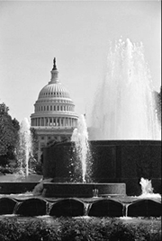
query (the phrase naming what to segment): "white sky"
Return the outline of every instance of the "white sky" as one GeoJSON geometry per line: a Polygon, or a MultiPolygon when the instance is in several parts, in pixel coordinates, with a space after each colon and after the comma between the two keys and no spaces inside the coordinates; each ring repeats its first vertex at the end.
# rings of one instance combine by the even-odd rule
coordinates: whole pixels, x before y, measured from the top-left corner
{"type": "Polygon", "coordinates": [[[161,17],[161,1],[157,0],[147,1],[110,1],[105,1],[0,1],[0,102],[4,102],[10,109],[10,114],[21,122],[24,117],[30,118],[31,113],[34,111],[34,104],[38,97],[39,92],[49,81],[54,57],[56,57],[60,80],[64,86],[68,89],[73,100],[76,106],[75,110],[79,113],[85,113],[93,102],[94,94],[98,85],[98,82],[102,80],[105,74],[109,40],[118,40],[121,36],[124,41],[127,37],[133,42],[143,42],[145,49],[145,57],[150,69],[155,90],[159,91],[161,83],[161,27],[160,23],[161,17]]]}

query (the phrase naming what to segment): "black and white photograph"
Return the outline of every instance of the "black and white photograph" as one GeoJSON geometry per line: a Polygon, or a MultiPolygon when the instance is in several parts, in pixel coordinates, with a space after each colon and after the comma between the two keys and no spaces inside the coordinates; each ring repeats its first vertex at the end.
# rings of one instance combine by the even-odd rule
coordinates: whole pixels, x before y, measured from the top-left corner
{"type": "Polygon", "coordinates": [[[161,241],[162,237],[161,222],[162,211],[161,198],[162,188],[161,175],[161,0],[0,0],[0,241],[143,241],[161,241]]]}

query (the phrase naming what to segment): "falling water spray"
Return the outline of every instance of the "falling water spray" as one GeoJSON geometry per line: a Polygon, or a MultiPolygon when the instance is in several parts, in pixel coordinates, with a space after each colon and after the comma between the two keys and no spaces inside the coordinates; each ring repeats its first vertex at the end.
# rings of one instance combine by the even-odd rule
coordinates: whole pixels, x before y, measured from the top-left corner
{"type": "Polygon", "coordinates": [[[106,77],[101,82],[95,97],[94,105],[92,113],[91,123],[93,138],[90,133],[90,139],[99,140],[140,140],[160,140],[160,127],[155,109],[155,101],[154,99],[151,75],[144,57],[144,48],[142,43],[133,44],[129,39],[125,41],[120,40],[114,43],[116,44],[111,43],[108,52],[106,77]]]}
{"type": "Polygon", "coordinates": [[[88,139],[88,134],[86,122],[84,115],[81,115],[79,119],[78,118],[77,128],[74,129],[72,136],[71,141],[75,143],[75,147],[77,155],[77,157],[81,163],[82,173],[82,182],[86,182],[88,180],[90,181],[90,149],[88,139]],[[87,180],[86,179],[87,177],[87,180]]]}
{"type": "Polygon", "coordinates": [[[32,139],[30,129],[30,124],[27,118],[23,118],[25,119],[21,122],[19,134],[20,145],[19,148],[20,165],[23,170],[22,166],[25,166],[25,176],[28,176],[29,174],[29,158],[30,154],[32,151],[32,139]]]}

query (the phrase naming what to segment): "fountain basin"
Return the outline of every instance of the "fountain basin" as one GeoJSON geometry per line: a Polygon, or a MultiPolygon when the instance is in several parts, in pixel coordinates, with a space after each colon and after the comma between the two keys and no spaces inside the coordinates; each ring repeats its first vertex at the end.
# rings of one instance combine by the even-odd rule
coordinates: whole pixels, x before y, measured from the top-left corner
{"type": "MultiPolygon", "coordinates": [[[[141,140],[103,140],[101,141],[89,141],[92,157],[91,164],[91,178],[93,183],[97,183],[101,184],[104,183],[109,184],[126,183],[126,192],[128,196],[141,195],[141,188],[139,182],[141,177],[152,180],[153,187],[155,193],[161,193],[161,141],[141,140]]],[[[64,142],[47,146],[43,151],[43,176],[45,180],[50,178],[56,183],[69,183],[73,178],[75,182],[75,164],[76,160],[74,156],[74,144],[71,142],[64,142]]]]}
{"type": "Polygon", "coordinates": [[[43,195],[43,196],[48,197],[63,197],[61,198],[68,197],[84,197],[89,198],[95,196],[125,196],[126,194],[126,187],[125,183],[58,183],[44,182],[43,185],[43,190],[44,188],[43,195]]]}
{"type": "Polygon", "coordinates": [[[39,182],[0,182],[0,194],[16,194],[28,192],[32,192],[34,188],[38,183],[39,182]]]}
{"type": "Polygon", "coordinates": [[[106,217],[121,217],[125,218],[132,217],[160,217],[162,214],[161,203],[161,199],[155,199],[157,200],[149,199],[143,199],[139,200],[136,198],[131,198],[126,196],[122,198],[110,198],[112,197],[104,198],[103,197],[97,198],[54,198],[32,197],[26,197],[26,196],[21,199],[16,195],[14,196],[4,196],[0,197],[0,215],[13,215],[28,216],[40,216],[45,215],[61,217],[70,216],[76,217],[77,216],[83,216],[106,217]]]}

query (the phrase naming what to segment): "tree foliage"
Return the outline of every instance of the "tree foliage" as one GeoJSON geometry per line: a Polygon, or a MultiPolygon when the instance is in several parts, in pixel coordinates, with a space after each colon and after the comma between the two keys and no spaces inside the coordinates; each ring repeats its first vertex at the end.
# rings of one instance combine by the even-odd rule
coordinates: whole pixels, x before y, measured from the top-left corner
{"type": "Polygon", "coordinates": [[[1,165],[6,164],[1,162],[4,162],[2,161],[12,158],[14,158],[14,151],[18,141],[18,135],[19,127],[20,129],[19,122],[14,118],[13,120],[9,113],[8,114],[9,108],[3,103],[1,104],[0,105],[0,155],[1,165]]]}

